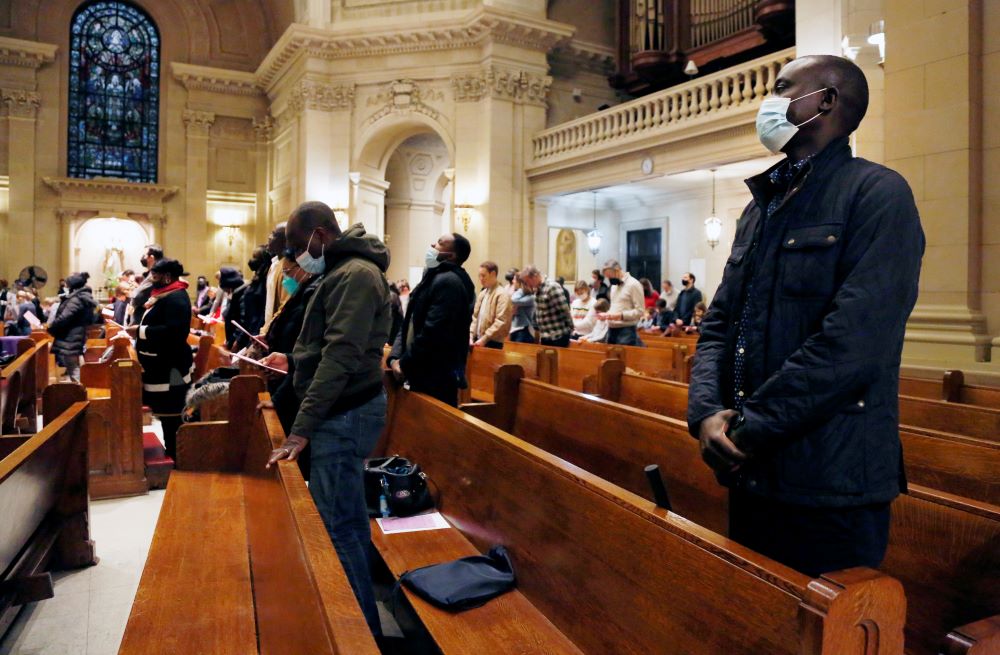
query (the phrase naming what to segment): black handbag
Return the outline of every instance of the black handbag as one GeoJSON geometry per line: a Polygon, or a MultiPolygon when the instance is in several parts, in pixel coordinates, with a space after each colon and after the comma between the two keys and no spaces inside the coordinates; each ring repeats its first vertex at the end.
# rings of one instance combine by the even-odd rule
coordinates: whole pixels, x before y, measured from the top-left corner
{"type": "Polygon", "coordinates": [[[380,499],[385,498],[388,511],[391,516],[401,517],[413,515],[433,507],[434,503],[427,485],[427,478],[418,465],[398,456],[385,458],[372,458],[365,463],[364,477],[365,495],[369,516],[382,516],[380,499]]]}
{"type": "Polygon", "coordinates": [[[489,600],[515,588],[516,580],[510,558],[504,547],[496,545],[485,555],[470,556],[449,562],[432,565],[405,572],[400,578],[400,582],[422,598],[442,609],[457,612],[481,606],[489,600]]]}

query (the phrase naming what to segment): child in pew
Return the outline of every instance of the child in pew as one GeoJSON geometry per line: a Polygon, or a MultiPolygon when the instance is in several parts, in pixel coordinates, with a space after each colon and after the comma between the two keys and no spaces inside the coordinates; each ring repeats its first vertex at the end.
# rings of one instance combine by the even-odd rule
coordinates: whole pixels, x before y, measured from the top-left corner
{"type": "Polygon", "coordinates": [[[648,307],[645,311],[642,319],[638,322],[636,326],[638,330],[648,330],[654,327],[655,323],[656,311],[655,307],[648,307]]]}
{"type": "MultiPolygon", "coordinates": [[[[581,336],[576,340],[580,342],[599,343],[607,343],[609,324],[607,320],[595,319],[594,327],[589,334],[581,336]]],[[[605,298],[599,298],[594,305],[594,311],[599,314],[608,312],[611,303],[605,298]]]]}

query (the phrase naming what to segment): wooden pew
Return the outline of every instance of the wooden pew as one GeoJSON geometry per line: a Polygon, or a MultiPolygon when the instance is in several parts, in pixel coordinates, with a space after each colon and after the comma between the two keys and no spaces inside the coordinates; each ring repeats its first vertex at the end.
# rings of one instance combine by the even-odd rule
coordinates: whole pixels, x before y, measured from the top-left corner
{"type": "Polygon", "coordinates": [[[606,358],[622,358],[622,347],[618,346],[611,347],[604,344],[594,344],[598,349],[574,348],[558,348],[533,344],[527,344],[507,341],[504,345],[504,350],[513,354],[530,357],[550,350],[556,358],[545,360],[539,359],[537,377],[555,384],[576,390],[582,391],[584,378],[594,373],[606,358]],[[549,366],[556,366],[553,371],[549,366]]]}
{"type": "Polygon", "coordinates": [[[899,392],[903,395],[921,398],[988,407],[996,409],[1000,408],[1000,388],[981,385],[965,385],[963,372],[959,370],[950,370],[945,372],[941,379],[923,378],[901,376],[899,392]]]}
{"type": "Polygon", "coordinates": [[[230,365],[231,355],[225,348],[217,343],[214,336],[209,334],[199,336],[197,351],[195,355],[192,377],[194,381],[200,380],[205,375],[216,368],[230,365]]]}
{"type": "Polygon", "coordinates": [[[183,469],[172,474],[119,654],[153,655],[189,652],[246,654],[250,653],[378,655],[377,648],[296,463],[283,461],[270,470],[263,468],[270,453],[284,438],[274,409],[256,410],[263,384],[258,377],[236,377],[231,392],[230,421],[185,424],[178,435],[178,459],[183,469]]]}
{"type": "MultiPolygon", "coordinates": [[[[700,460],[699,447],[682,422],[530,380],[521,380],[517,388],[514,433],[535,445],[605,479],[651,499],[651,493],[643,488],[642,466],[652,463],[659,464],[677,512],[706,528],[728,522],[724,491],[715,482],[714,475],[700,460]],[[710,489],[715,484],[716,493],[692,493],[692,489],[710,489]],[[662,427],[657,432],[650,431],[657,420],[662,427]]],[[[1000,515],[999,507],[912,484],[910,490],[893,503],[889,551],[881,570],[903,582],[908,597],[907,653],[934,655],[948,635],[957,626],[984,620],[1000,621],[1000,515]]],[[[1000,638],[1000,632],[990,633],[989,639],[1000,638]]]]}
{"type": "Polygon", "coordinates": [[[74,388],[75,394],[65,394],[60,401],[49,395],[51,388],[45,391],[46,427],[33,436],[0,437],[0,564],[0,637],[6,632],[23,604],[53,597],[53,585],[48,571],[75,568],[96,564],[97,560],[89,533],[87,474],[86,470],[87,442],[85,419],[87,408],[85,393],[78,385],[64,385],[74,388]]]}
{"type": "MultiPolygon", "coordinates": [[[[112,352],[104,362],[84,364],[81,368],[81,379],[91,403],[86,419],[89,442],[89,468],[91,498],[99,499],[147,494],[151,485],[144,459],[142,390],[141,369],[135,352],[127,339],[111,339],[112,352]]],[[[164,471],[156,470],[152,480],[154,488],[162,488],[170,468],[164,471]]]]}
{"type": "Polygon", "coordinates": [[[647,653],[806,654],[901,653],[905,600],[898,582],[869,569],[853,569],[812,580],[674,514],[654,508],[653,504],[477,419],[420,394],[398,390],[387,430],[386,451],[406,456],[422,465],[440,496],[439,509],[455,529],[386,536],[373,527],[373,540],[392,573],[484,550],[499,542],[510,552],[518,578],[517,589],[477,609],[453,615],[437,609],[404,591],[442,653],[647,653]]]}
{"type": "Polygon", "coordinates": [[[987,440],[1000,443],[1000,409],[954,403],[941,400],[936,400],[900,395],[899,400],[900,423],[987,440]]]}
{"type": "MultiPolygon", "coordinates": [[[[664,379],[688,381],[690,377],[690,358],[688,347],[684,345],[674,345],[668,348],[659,348],[655,349],[630,346],[611,346],[603,344],[573,343],[571,349],[580,348],[600,351],[610,353],[618,350],[618,354],[609,358],[622,359],[628,368],[645,375],[664,379]]],[[[594,370],[589,374],[596,374],[594,370]]]]}
{"type": "MultiPolygon", "coordinates": [[[[1000,443],[907,425],[900,425],[900,433],[908,479],[923,486],[979,501],[1000,504],[1000,443]]],[[[624,372],[621,362],[609,361],[602,364],[597,392],[602,398],[686,422],[688,388],[685,384],[633,375],[624,372]]]]}
{"type": "Polygon", "coordinates": [[[494,376],[499,367],[505,364],[516,364],[523,368],[527,377],[538,377],[540,369],[549,373],[555,369],[555,364],[547,360],[555,357],[554,349],[540,349],[533,353],[519,351],[512,349],[497,349],[478,347],[471,349],[467,362],[466,376],[469,387],[462,402],[493,402],[494,390],[494,376]]]}
{"type": "MultiPolygon", "coordinates": [[[[36,381],[38,370],[37,358],[43,350],[30,339],[22,339],[17,343],[18,357],[0,370],[0,434],[35,433],[37,424],[37,393],[38,385],[36,381]]],[[[44,356],[47,358],[47,350],[44,356]]]]}

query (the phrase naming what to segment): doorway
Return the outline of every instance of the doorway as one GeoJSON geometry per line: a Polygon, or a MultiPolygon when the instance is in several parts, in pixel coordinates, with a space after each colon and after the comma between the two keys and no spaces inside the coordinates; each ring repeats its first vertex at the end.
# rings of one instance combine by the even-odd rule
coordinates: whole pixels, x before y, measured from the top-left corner
{"type": "Polygon", "coordinates": [[[630,275],[638,279],[645,278],[649,279],[654,289],[660,289],[662,270],[662,228],[651,228],[650,229],[632,230],[627,232],[626,261],[626,269],[630,275]]]}

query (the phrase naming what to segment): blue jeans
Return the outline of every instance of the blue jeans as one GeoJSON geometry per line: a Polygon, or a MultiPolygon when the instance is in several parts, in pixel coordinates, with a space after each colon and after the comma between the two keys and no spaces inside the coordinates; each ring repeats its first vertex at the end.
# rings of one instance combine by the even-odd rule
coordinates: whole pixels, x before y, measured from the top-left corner
{"type": "Polygon", "coordinates": [[[644,346],[638,336],[637,330],[635,326],[628,326],[630,327],[612,328],[609,329],[607,343],[613,345],[644,346]]]}
{"type": "Polygon", "coordinates": [[[521,343],[534,343],[535,341],[529,329],[525,328],[511,333],[510,338],[511,341],[521,343]]]}
{"type": "Polygon", "coordinates": [[[336,551],[367,622],[374,635],[382,635],[370,570],[369,554],[371,535],[363,482],[364,461],[374,448],[386,423],[387,398],[383,390],[377,397],[359,407],[329,419],[320,424],[310,440],[311,457],[309,489],[334,545],[336,551]]]}

